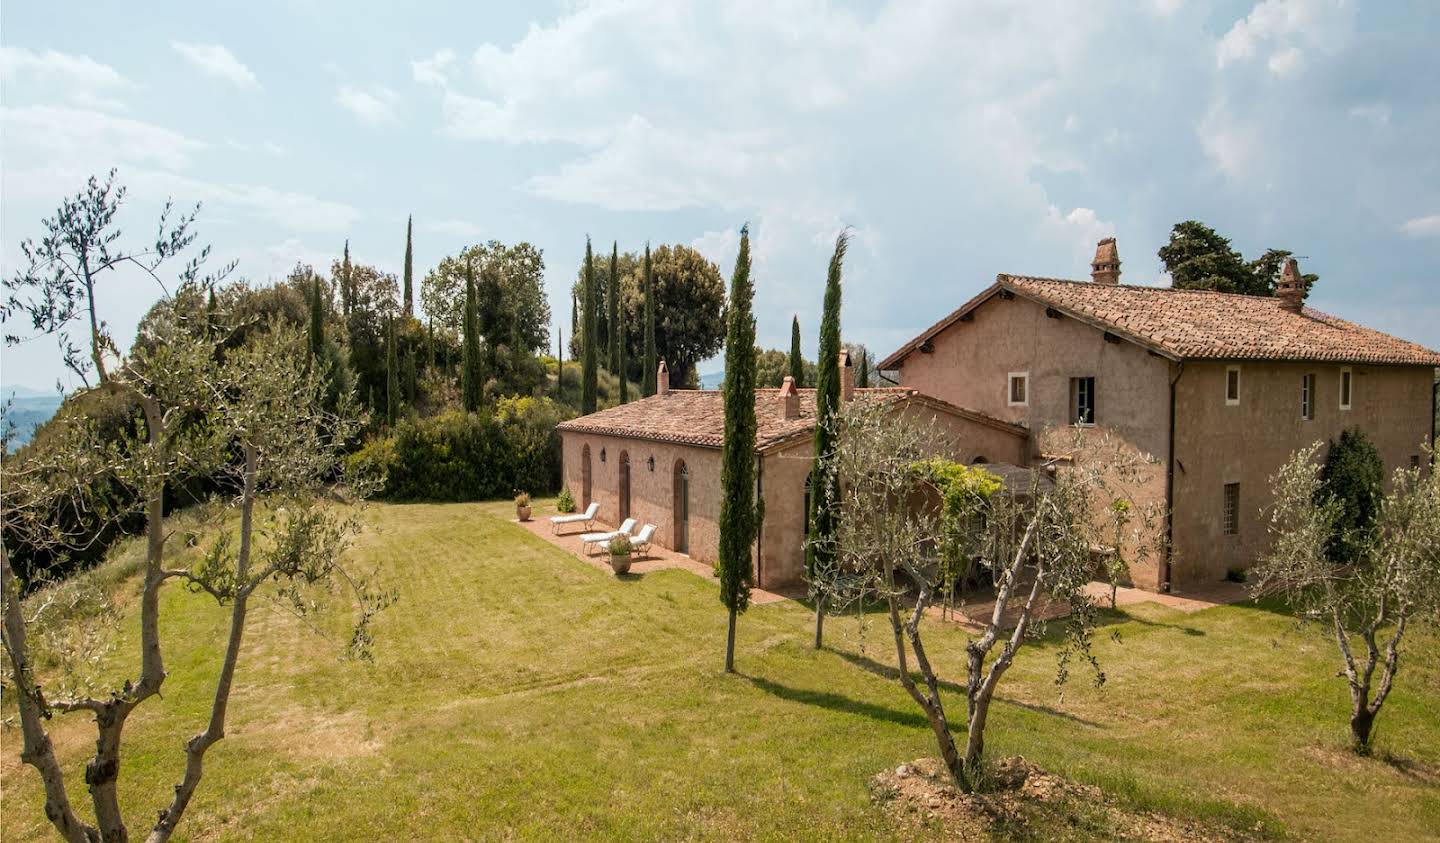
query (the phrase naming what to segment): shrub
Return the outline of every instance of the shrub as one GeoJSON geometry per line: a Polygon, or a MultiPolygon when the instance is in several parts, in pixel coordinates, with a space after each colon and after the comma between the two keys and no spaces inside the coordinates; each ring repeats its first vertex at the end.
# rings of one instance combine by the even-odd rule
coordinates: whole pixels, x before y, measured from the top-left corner
{"type": "Polygon", "coordinates": [[[1336,500],[1341,508],[1327,551],[1330,560],[1339,563],[1349,562],[1356,557],[1359,545],[1366,540],[1373,527],[1383,491],[1385,471],[1383,462],[1376,449],[1361,430],[1343,430],[1338,440],[1331,442],[1320,475],[1319,495],[1336,500]]]}
{"type": "Polygon", "coordinates": [[[563,487],[558,497],[556,505],[557,511],[564,513],[573,513],[575,510],[575,503],[572,494],[567,486],[563,487]]]}
{"type": "Polygon", "coordinates": [[[359,485],[367,485],[377,489],[385,489],[389,474],[396,460],[395,445],[394,439],[389,437],[372,437],[361,448],[347,457],[346,464],[346,480],[352,484],[359,485]]]}
{"type": "Polygon", "coordinates": [[[509,497],[515,489],[534,489],[546,493],[560,486],[560,447],[555,427],[563,417],[557,404],[547,398],[517,397],[498,400],[491,411],[478,413],[448,412],[431,418],[402,420],[395,428],[392,457],[381,496],[397,500],[473,500],[509,497]]]}
{"type": "Polygon", "coordinates": [[[608,545],[609,554],[616,556],[623,556],[632,553],[632,544],[629,536],[620,535],[611,539],[608,545]]]}

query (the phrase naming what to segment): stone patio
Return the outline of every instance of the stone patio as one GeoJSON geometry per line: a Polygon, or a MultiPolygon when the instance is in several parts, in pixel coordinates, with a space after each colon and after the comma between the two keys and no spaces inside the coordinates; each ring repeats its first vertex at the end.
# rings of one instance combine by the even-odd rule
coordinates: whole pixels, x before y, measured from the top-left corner
{"type": "MultiPolygon", "coordinates": [[[[598,570],[612,573],[607,553],[603,551],[587,554],[582,552],[579,535],[592,530],[579,530],[573,525],[566,525],[560,529],[569,531],[558,535],[552,534],[548,515],[539,515],[526,522],[514,522],[536,536],[562,549],[598,570]]],[[[653,544],[646,553],[633,555],[629,576],[642,576],[655,571],[674,569],[686,570],[710,582],[718,584],[711,565],[697,561],[686,555],[653,544]]],[[[788,599],[797,599],[806,595],[803,584],[796,589],[779,592],[756,588],[751,589],[751,605],[762,605],[788,599]]],[[[613,531],[614,527],[596,519],[592,528],[594,532],[613,531]]]]}

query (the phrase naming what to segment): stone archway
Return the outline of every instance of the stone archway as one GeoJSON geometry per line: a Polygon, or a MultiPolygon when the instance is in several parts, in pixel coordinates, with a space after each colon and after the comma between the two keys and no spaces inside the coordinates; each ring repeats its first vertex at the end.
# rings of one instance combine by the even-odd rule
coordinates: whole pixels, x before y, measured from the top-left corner
{"type": "Polygon", "coordinates": [[[686,464],[682,458],[675,463],[673,479],[674,497],[672,509],[673,528],[672,533],[672,544],[675,551],[684,554],[689,554],[690,475],[686,464]]]}
{"type": "Polygon", "coordinates": [[[631,463],[628,451],[622,450],[619,457],[617,493],[618,505],[618,519],[622,521],[631,516],[631,463]]]}
{"type": "Polygon", "coordinates": [[[581,470],[581,510],[588,508],[592,499],[592,482],[591,449],[587,443],[582,449],[581,470]]]}

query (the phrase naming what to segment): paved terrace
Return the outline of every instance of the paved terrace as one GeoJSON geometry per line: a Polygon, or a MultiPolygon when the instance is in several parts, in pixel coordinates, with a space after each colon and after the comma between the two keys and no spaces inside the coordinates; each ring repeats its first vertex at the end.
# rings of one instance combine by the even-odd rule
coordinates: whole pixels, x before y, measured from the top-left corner
{"type": "MultiPolygon", "coordinates": [[[[1168,594],[1161,594],[1134,588],[1120,587],[1116,593],[1116,606],[1121,607],[1147,602],[1153,602],[1188,614],[1215,606],[1243,602],[1249,596],[1243,583],[1218,582],[1168,594]]],[[[596,520],[590,529],[582,530],[573,525],[564,525],[560,534],[553,534],[548,516],[538,516],[527,522],[514,522],[538,537],[564,550],[598,570],[611,571],[607,554],[603,549],[589,554],[582,552],[579,536],[584,532],[603,532],[613,530],[615,526],[596,520]]],[[[648,553],[632,555],[631,576],[641,576],[654,571],[673,569],[686,570],[710,582],[717,582],[711,566],[653,543],[648,553]]],[[[993,611],[993,600],[972,599],[951,611],[939,606],[931,606],[926,616],[958,623],[968,629],[979,630],[988,622],[993,611]]],[[[806,591],[802,584],[793,588],[775,591],[756,588],[751,591],[751,603],[757,605],[804,598],[806,591]]],[[[1087,593],[1098,606],[1110,606],[1110,585],[1097,581],[1087,586],[1087,593]]],[[[1069,609],[1063,604],[1043,598],[1036,617],[1047,619],[1062,617],[1069,609]]],[[[1021,599],[1013,600],[1010,615],[1017,615],[1021,599]]],[[[1007,618],[1006,627],[1013,625],[1013,620],[1007,618]]]]}

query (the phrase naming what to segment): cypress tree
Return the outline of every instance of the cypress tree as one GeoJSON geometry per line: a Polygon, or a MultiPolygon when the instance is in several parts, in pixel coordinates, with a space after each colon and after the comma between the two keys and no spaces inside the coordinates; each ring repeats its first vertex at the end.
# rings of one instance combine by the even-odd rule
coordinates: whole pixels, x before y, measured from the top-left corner
{"type": "Polygon", "coordinates": [[[788,362],[790,373],[797,388],[804,386],[804,377],[803,359],[801,351],[801,343],[800,328],[798,322],[798,315],[792,317],[791,345],[788,362]]]}
{"type": "Polygon", "coordinates": [[[822,580],[824,572],[834,559],[832,542],[837,524],[838,492],[830,466],[836,445],[835,419],[839,410],[841,387],[838,365],[841,347],[840,335],[841,285],[842,267],[850,232],[844,231],[838,236],[828,269],[819,342],[816,391],[816,420],[814,444],[814,463],[811,475],[812,488],[808,518],[808,539],[806,543],[806,572],[810,592],[815,604],[815,649],[822,646],[825,597],[822,580]]]}
{"type": "Polygon", "coordinates": [[[628,391],[627,363],[625,355],[625,327],[623,320],[617,326],[618,340],[618,365],[616,371],[619,381],[618,390],[620,404],[628,403],[629,398],[628,391]]]}
{"type": "Polygon", "coordinates": [[[352,268],[349,247],[347,238],[344,247],[340,282],[343,315],[347,317],[351,314],[353,303],[352,268]]]}
{"type": "Polygon", "coordinates": [[[434,371],[436,364],[436,352],[433,315],[426,318],[428,323],[427,340],[427,371],[434,371]]]}
{"type": "Polygon", "coordinates": [[[607,337],[608,345],[607,366],[610,371],[623,379],[623,374],[620,370],[620,337],[621,333],[619,304],[620,294],[620,282],[618,272],[618,242],[612,245],[612,255],[610,259],[607,300],[608,313],[607,324],[607,337]]]}
{"type": "Polygon", "coordinates": [[[557,366],[557,375],[556,392],[557,400],[563,402],[564,395],[563,386],[564,347],[563,342],[563,327],[557,324],[557,352],[556,356],[557,366]]]}
{"type": "Polygon", "coordinates": [[[483,391],[483,383],[481,377],[481,355],[479,333],[476,284],[472,265],[467,260],[466,269],[466,297],[463,327],[462,370],[462,398],[464,409],[469,412],[477,412],[480,408],[483,391]]]}
{"type": "Polygon", "coordinates": [[[396,340],[394,321],[393,317],[388,320],[386,359],[387,391],[386,417],[388,425],[393,426],[397,419],[400,400],[400,377],[397,357],[396,340]]]}
{"type": "Polygon", "coordinates": [[[324,341],[323,324],[322,283],[320,277],[314,276],[312,282],[310,299],[309,340],[309,346],[312,359],[317,359],[322,356],[324,341]]]}
{"type": "Polygon", "coordinates": [[[414,317],[413,280],[413,250],[412,246],[413,216],[407,218],[407,229],[403,276],[403,288],[404,310],[406,317],[414,317]]]}
{"type": "Polygon", "coordinates": [[[587,237],[583,290],[582,379],[581,414],[587,415],[596,411],[597,367],[595,287],[594,279],[593,254],[589,238],[587,237]]]}
{"type": "Polygon", "coordinates": [[[860,358],[860,364],[856,380],[856,386],[860,388],[868,388],[870,385],[870,364],[868,356],[868,350],[862,347],[860,358]]]}
{"type": "Polygon", "coordinates": [[[643,361],[644,370],[642,378],[644,396],[653,396],[657,390],[658,352],[656,345],[655,324],[655,306],[650,247],[647,241],[643,267],[644,352],[643,361]]]}
{"type": "Polygon", "coordinates": [[[722,495],[719,522],[720,544],[719,550],[720,598],[728,610],[725,671],[734,673],[734,646],[737,615],[748,608],[752,574],[752,546],[756,535],[757,516],[755,496],[755,453],[757,430],[755,407],[755,322],[752,314],[753,286],[750,277],[750,254],[747,226],[742,228],[740,247],[732,277],[727,317],[724,392],[724,436],[722,448],[722,495]]]}

